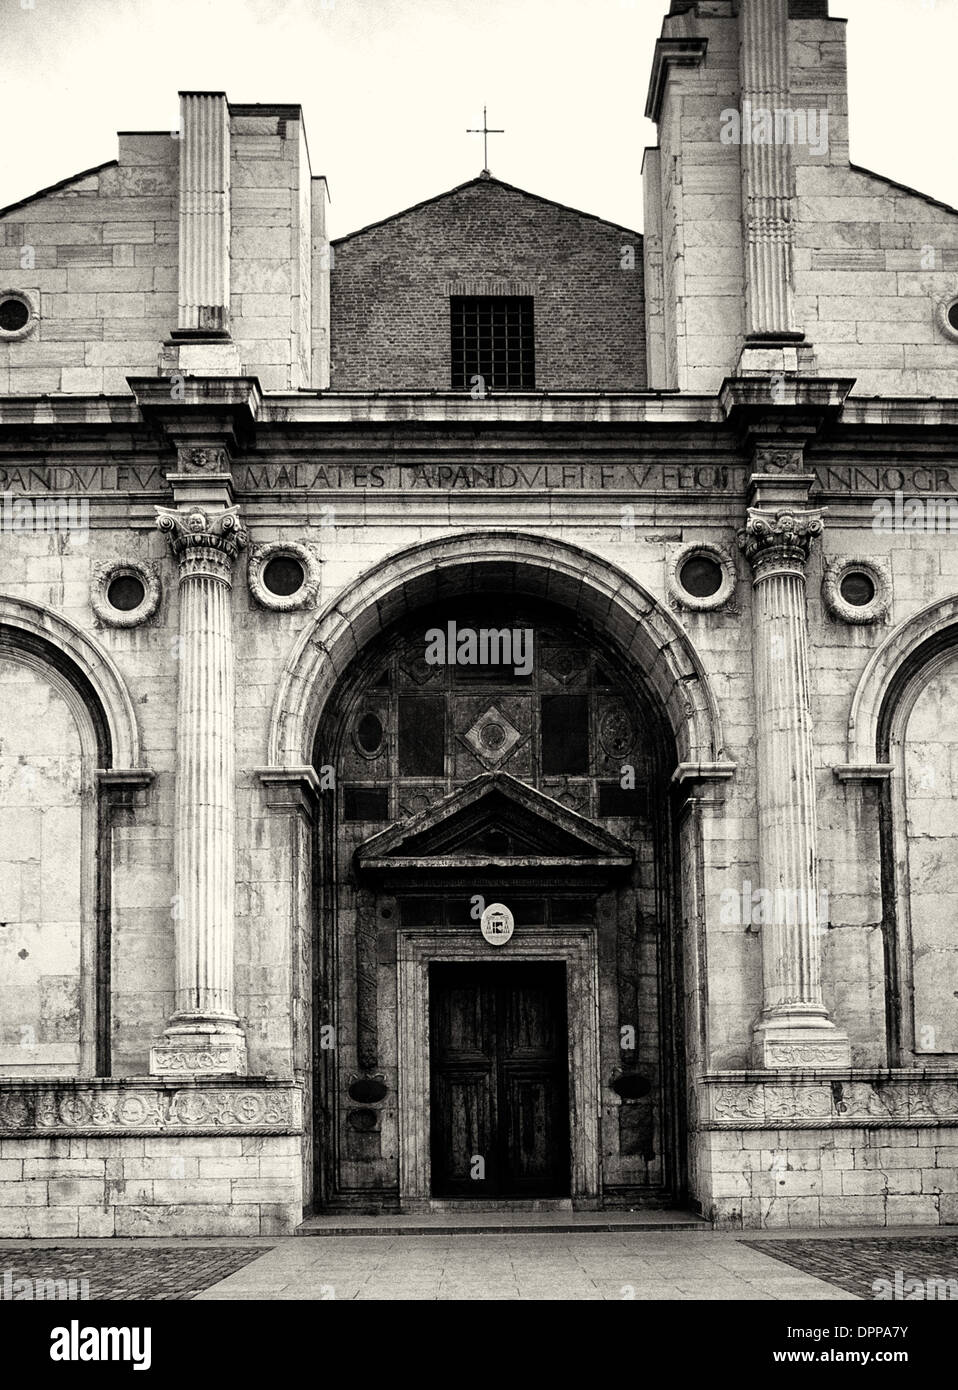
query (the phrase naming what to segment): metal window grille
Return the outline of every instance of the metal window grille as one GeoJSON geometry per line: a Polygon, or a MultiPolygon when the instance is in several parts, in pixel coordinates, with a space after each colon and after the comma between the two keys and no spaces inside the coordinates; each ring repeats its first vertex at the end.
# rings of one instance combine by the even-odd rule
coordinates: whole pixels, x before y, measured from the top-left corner
{"type": "Polygon", "coordinates": [[[489,296],[485,297],[451,297],[452,365],[452,386],[454,390],[471,390],[478,376],[486,389],[533,389],[535,384],[534,314],[532,297],[489,296]]]}

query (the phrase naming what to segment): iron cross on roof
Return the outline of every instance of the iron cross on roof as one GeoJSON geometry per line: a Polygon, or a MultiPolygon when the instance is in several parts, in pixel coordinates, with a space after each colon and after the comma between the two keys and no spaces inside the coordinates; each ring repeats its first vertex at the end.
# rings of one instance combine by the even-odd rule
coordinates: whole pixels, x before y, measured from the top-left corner
{"type": "Polygon", "coordinates": [[[503,129],[489,129],[487,121],[487,109],[484,105],[483,112],[483,127],[480,129],[468,129],[467,133],[483,134],[484,138],[484,173],[489,174],[488,147],[488,134],[505,133],[503,129]]]}

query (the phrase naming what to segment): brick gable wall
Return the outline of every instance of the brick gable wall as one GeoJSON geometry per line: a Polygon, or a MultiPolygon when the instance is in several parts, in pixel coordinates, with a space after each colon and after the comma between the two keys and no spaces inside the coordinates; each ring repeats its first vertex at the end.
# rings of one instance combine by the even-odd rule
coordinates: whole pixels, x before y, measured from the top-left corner
{"type": "Polygon", "coordinates": [[[449,296],[457,293],[531,293],[535,297],[537,388],[548,390],[635,390],[646,386],[642,243],[640,235],[534,197],[491,179],[482,179],[379,225],[335,243],[331,291],[332,386],[334,390],[451,389],[449,296]],[[622,269],[625,247],[634,250],[634,269],[622,269]]]}

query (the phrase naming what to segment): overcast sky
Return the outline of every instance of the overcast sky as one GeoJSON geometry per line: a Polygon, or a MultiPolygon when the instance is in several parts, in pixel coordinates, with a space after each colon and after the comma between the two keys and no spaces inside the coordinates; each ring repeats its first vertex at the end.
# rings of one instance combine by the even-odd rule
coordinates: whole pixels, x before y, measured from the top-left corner
{"type": "MultiPolygon", "coordinates": [[[[464,130],[481,123],[483,101],[489,104],[490,125],[507,127],[507,135],[491,137],[490,167],[502,179],[627,226],[641,227],[640,171],[643,148],[654,141],[654,129],[643,117],[651,58],[668,0],[31,0],[0,0],[0,132],[0,206],[116,155],[116,130],[177,129],[179,89],[225,90],[233,101],[302,103],[314,173],[325,173],[331,182],[331,235],[343,234],[473,177],[482,168],[482,141],[464,130]]],[[[958,206],[954,67],[958,44],[958,0],[831,0],[832,13],[850,19],[851,142],[854,161],[958,206]]]]}

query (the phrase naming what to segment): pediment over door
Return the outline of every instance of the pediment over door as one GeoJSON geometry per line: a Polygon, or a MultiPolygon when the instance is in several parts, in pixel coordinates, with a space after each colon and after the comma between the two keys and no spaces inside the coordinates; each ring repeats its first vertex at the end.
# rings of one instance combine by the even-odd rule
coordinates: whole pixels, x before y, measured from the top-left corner
{"type": "Polygon", "coordinates": [[[407,870],[422,874],[452,875],[485,870],[511,871],[519,875],[537,871],[561,878],[626,871],[633,864],[633,848],[596,824],[504,772],[482,774],[415,816],[373,836],[356,850],[357,871],[370,874],[407,870]]]}

